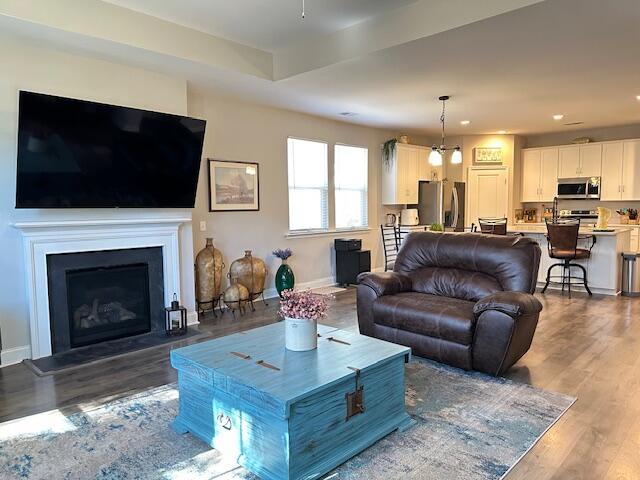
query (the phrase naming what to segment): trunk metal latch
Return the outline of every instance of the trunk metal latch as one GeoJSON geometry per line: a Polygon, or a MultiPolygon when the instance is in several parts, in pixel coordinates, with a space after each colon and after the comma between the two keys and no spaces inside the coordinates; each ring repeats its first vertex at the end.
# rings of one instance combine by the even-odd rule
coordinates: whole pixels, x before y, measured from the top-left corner
{"type": "Polygon", "coordinates": [[[364,399],[364,386],[360,384],[360,376],[361,372],[360,369],[353,367],[347,367],[355,372],[356,387],[355,391],[346,393],[347,412],[346,421],[347,421],[354,416],[365,412],[364,399]]]}

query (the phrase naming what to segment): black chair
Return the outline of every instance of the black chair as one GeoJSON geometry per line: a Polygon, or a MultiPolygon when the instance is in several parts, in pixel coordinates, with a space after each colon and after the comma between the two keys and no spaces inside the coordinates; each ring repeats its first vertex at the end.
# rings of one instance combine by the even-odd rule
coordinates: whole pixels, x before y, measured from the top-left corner
{"type": "Polygon", "coordinates": [[[507,218],[479,218],[478,220],[480,228],[481,233],[499,235],[507,235],[507,218]]]}
{"type": "Polygon", "coordinates": [[[563,294],[566,285],[568,292],[569,298],[571,298],[571,285],[582,285],[591,297],[592,293],[588,286],[587,272],[583,265],[571,261],[574,260],[590,258],[592,249],[596,241],[596,237],[592,235],[579,235],[580,220],[559,220],[551,221],[545,219],[547,230],[547,237],[548,253],[550,258],[561,260],[561,262],[551,265],[547,272],[546,283],[541,293],[545,292],[550,283],[561,284],[563,294]],[[591,241],[591,245],[587,248],[578,248],[578,240],[584,240],[591,241]],[[576,277],[571,274],[572,267],[582,270],[582,277],[576,277]],[[551,274],[554,267],[562,267],[562,274],[553,276],[551,274]],[[552,280],[553,278],[562,280],[552,280]]]}
{"type": "Polygon", "coordinates": [[[385,271],[393,270],[394,265],[400,245],[399,230],[396,226],[387,226],[381,225],[381,230],[383,247],[385,266],[385,271]]]}

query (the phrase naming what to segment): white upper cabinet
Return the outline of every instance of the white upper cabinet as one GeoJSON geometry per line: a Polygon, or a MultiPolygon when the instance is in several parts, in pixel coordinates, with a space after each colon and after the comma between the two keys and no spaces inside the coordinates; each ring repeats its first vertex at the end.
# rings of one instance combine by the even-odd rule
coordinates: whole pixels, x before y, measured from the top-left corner
{"type": "Polygon", "coordinates": [[[592,145],[580,145],[579,149],[580,151],[580,177],[597,177],[601,176],[602,170],[602,144],[594,144],[592,145]]]}
{"type": "Polygon", "coordinates": [[[531,149],[523,150],[522,163],[522,181],[521,202],[530,202],[553,201],[557,189],[558,167],[558,161],[559,153],[558,148],[545,148],[541,149],[531,149]]]}
{"type": "Polygon", "coordinates": [[[592,177],[601,176],[601,168],[602,144],[588,144],[586,145],[575,145],[559,147],[559,167],[558,178],[592,177]]]}
{"type": "Polygon", "coordinates": [[[548,149],[543,149],[541,153],[541,158],[540,201],[553,201],[553,200],[557,193],[558,164],[559,158],[559,151],[555,148],[548,149]]]}
{"type": "Polygon", "coordinates": [[[580,153],[579,146],[566,146],[559,148],[559,165],[558,178],[572,178],[580,176],[580,153]]]}
{"type": "Polygon", "coordinates": [[[601,200],[606,201],[622,200],[623,152],[623,142],[611,142],[602,145],[602,165],[601,188],[601,200]]]}
{"type": "Polygon", "coordinates": [[[540,168],[541,150],[537,149],[533,149],[529,150],[524,150],[522,158],[522,178],[521,201],[524,202],[535,202],[539,201],[540,189],[540,168]]]}
{"type": "Polygon", "coordinates": [[[640,140],[629,140],[623,142],[623,152],[622,175],[621,180],[622,200],[640,200],[640,140]]]}
{"type": "Polygon", "coordinates": [[[428,161],[428,157],[431,150],[430,148],[419,148],[418,152],[419,160],[419,181],[440,181],[444,179],[443,170],[443,166],[432,166],[428,161]]]}
{"type": "Polygon", "coordinates": [[[387,205],[412,204],[418,203],[418,184],[422,174],[430,174],[423,171],[422,163],[427,163],[427,154],[424,153],[430,149],[423,147],[397,143],[395,155],[391,160],[390,165],[382,165],[382,204],[387,205]]]}

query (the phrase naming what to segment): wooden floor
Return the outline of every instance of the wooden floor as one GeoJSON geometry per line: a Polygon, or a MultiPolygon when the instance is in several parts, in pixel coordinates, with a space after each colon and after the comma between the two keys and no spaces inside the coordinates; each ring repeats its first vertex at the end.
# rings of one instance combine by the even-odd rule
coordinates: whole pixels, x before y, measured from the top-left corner
{"type": "MultiPolygon", "coordinates": [[[[640,299],[577,295],[571,300],[552,292],[538,296],[545,306],[530,352],[508,373],[507,377],[550,390],[577,396],[579,400],[509,474],[508,479],[640,479],[640,299]]],[[[168,361],[168,346],[131,354],[64,374],[38,378],[22,364],[0,369],[0,422],[58,408],[65,414],[176,380],[176,376],[168,361]]],[[[199,327],[214,337],[276,321],[276,300],[270,300],[267,307],[259,304],[257,311],[234,320],[228,313],[222,319],[204,318],[199,327]]],[[[354,289],[338,294],[331,305],[329,317],[324,323],[343,328],[356,329],[354,289]]]]}

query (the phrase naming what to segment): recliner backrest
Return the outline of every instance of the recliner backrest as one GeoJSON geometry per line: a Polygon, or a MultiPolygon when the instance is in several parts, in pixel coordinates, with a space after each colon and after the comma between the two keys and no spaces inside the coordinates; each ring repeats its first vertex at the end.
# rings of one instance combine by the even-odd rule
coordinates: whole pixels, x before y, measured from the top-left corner
{"type": "Polygon", "coordinates": [[[398,254],[394,267],[394,271],[408,275],[412,278],[414,291],[475,301],[497,291],[516,291],[530,293],[535,291],[541,252],[538,242],[526,237],[499,236],[470,233],[447,233],[415,232],[407,236],[398,254]]]}

